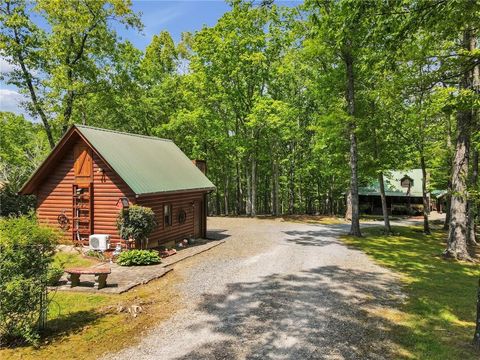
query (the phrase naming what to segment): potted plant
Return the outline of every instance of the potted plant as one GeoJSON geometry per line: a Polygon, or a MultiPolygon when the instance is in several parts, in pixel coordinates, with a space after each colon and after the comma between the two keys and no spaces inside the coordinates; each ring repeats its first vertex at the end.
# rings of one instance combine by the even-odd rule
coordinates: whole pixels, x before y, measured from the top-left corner
{"type": "Polygon", "coordinates": [[[152,209],[150,208],[137,205],[133,205],[129,207],[121,210],[117,219],[117,228],[122,239],[127,240],[134,239],[135,243],[135,247],[143,249],[147,244],[148,237],[156,226],[156,222],[155,215],[152,209]]]}

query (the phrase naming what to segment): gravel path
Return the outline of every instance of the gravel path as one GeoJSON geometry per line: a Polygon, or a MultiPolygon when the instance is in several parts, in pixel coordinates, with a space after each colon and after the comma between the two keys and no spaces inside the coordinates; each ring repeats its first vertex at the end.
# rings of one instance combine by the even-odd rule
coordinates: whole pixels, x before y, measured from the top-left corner
{"type": "Polygon", "coordinates": [[[175,266],[175,270],[184,280],[178,286],[183,298],[180,310],[171,318],[148,333],[139,345],[108,356],[112,359],[391,359],[394,345],[389,342],[388,333],[394,325],[381,316],[384,309],[393,307],[402,299],[396,276],[387,270],[375,265],[364,253],[343,246],[336,238],[348,229],[348,225],[311,225],[270,220],[235,218],[209,218],[210,235],[227,240],[224,244],[175,266]]]}

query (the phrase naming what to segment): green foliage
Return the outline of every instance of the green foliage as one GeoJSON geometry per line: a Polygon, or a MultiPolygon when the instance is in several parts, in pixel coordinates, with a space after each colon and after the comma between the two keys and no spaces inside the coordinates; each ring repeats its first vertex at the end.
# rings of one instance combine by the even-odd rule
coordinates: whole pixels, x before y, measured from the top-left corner
{"type": "Polygon", "coordinates": [[[35,168],[43,159],[46,154],[48,144],[40,125],[29,122],[24,117],[5,112],[0,112],[0,216],[5,216],[22,214],[26,214],[34,208],[35,204],[35,196],[20,196],[16,194],[35,168]]]}
{"type": "Polygon", "coordinates": [[[141,28],[140,21],[130,8],[131,4],[129,0],[72,1],[68,0],[39,0],[33,4],[24,0],[13,0],[0,2],[0,20],[2,24],[0,35],[0,50],[7,61],[15,65],[14,70],[6,75],[7,82],[16,86],[29,95],[31,101],[26,108],[33,114],[39,116],[42,121],[51,147],[54,147],[54,132],[55,128],[63,132],[70,123],[72,115],[79,110],[76,104],[87,98],[89,94],[103,88],[109,80],[110,64],[116,52],[118,39],[112,25],[115,20],[126,27],[141,28]],[[36,25],[35,19],[47,24],[48,30],[36,25]]]}
{"type": "Polygon", "coordinates": [[[64,272],[64,268],[56,263],[52,263],[49,267],[48,269],[47,276],[47,285],[52,286],[56,285],[62,276],[64,272]]]}
{"type": "Polygon", "coordinates": [[[137,243],[142,244],[147,239],[149,234],[153,231],[156,225],[155,213],[150,208],[137,205],[133,205],[128,208],[120,211],[117,221],[117,228],[121,237],[124,239],[134,239],[137,243]]]}
{"type": "Polygon", "coordinates": [[[46,288],[49,278],[49,269],[53,258],[55,246],[59,235],[52,229],[38,224],[34,218],[23,216],[16,218],[0,219],[0,339],[4,342],[24,341],[30,343],[35,343],[39,337],[39,330],[42,325],[42,318],[46,313],[48,304],[46,296],[46,288]]]}
{"type": "Polygon", "coordinates": [[[118,257],[116,262],[122,266],[136,266],[157,264],[161,262],[161,259],[156,251],[143,250],[139,250],[135,249],[136,250],[131,250],[122,252],[118,257]]]}
{"type": "Polygon", "coordinates": [[[90,249],[84,254],[87,256],[95,258],[101,260],[105,260],[105,257],[102,252],[98,251],[97,251],[90,249]]]}
{"type": "MultiPolygon", "coordinates": [[[[26,76],[18,65],[22,54],[40,105],[30,102],[28,108],[35,115],[39,115],[38,106],[43,109],[56,137],[68,123],[86,121],[91,125],[172,139],[192,158],[207,159],[208,175],[218,188],[210,198],[209,210],[215,214],[298,213],[319,213],[342,212],[345,193],[349,186],[349,134],[353,124],[358,142],[358,183],[364,185],[391,169],[419,168],[422,155],[430,174],[430,188],[447,189],[450,180],[456,133],[455,114],[460,109],[478,109],[480,99],[475,92],[457,87],[462,72],[478,63],[480,50],[465,51],[460,40],[464,29],[475,26],[480,9],[476,1],[438,1],[410,0],[402,2],[344,0],[331,2],[306,1],[295,8],[278,6],[258,6],[253,2],[231,1],[231,8],[213,25],[191,33],[185,33],[177,44],[166,30],[155,34],[144,51],[118,38],[111,23],[116,21],[129,26],[133,32],[142,25],[126,0],[101,0],[90,6],[82,2],[41,0],[32,6],[21,0],[1,4],[4,27],[1,32],[1,45],[9,61],[17,65],[14,72],[6,75],[6,80],[27,92],[26,76]],[[346,59],[347,54],[353,58],[355,105],[354,115],[349,114],[346,98],[346,59]],[[46,32],[33,21],[39,17],[52,27],[46,32]],[[15,44],[14,29],[20,33],[20,44],[15,44]]],[[[9,132],[4,154],[12,161],[31,144],[15,145],[15,132],[9,132]]],[[[478,118],[472,125],[472,148],[480,148],[478,118]]],[[[13,203],[9,208],[30,208],[13,203]]],[[[28,139],[41,138],[36,132],[28,139]]]]}
{"type": "MultiPolygon", "coordinates": [[[[3,185],[0,189],[0,216],[9,216],[14,215],[27,214],[35,209],[36,201],[35,196],[30,195],[26,196],[18,195],[18,191],[24,181],[19,181],[19,178],[10,172],[9,177],[10,180],[3,185]]],[[[24,177],[20,177],[21,180],[24,177]]]]}

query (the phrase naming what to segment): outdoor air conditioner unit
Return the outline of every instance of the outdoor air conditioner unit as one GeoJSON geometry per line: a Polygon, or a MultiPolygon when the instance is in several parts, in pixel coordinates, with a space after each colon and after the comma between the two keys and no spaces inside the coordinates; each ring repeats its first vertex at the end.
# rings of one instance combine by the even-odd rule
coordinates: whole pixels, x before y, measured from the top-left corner
{"type": "Polygon", "coordinates": [[[110,235],[102,234],[94,234],[89,236],[89,245],[90,249],[95,250],[104,251],[108,249],[109,247],[110,235]]]}

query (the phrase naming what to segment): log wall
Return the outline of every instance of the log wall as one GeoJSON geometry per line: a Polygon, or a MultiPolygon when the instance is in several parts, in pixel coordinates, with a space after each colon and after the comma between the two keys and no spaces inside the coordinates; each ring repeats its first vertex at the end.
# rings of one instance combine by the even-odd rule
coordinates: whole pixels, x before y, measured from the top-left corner
{"type": "Polygon", "coordinates": [[[172,241],[179,240],[193,236],[200,237],[205,237],[205,224],[206,220],[205,213],[203,209],[205,192],[198,191],[196,192],[181,192],[169,194],[160,194],[142,197],[136,200],[138,204],[152,208],[155,213],[158,225],[156,230],[149,236],[149,247],[153,247],[167,243],[172,241]],[[163,206],[171,203],[172,209],[172,225],[168,225],[164,223],[164,213],[163,206]],[[202,207],[200,218],[194,218],[194,209],[193,205],[202,207]],[[186,218],[183,224],[179,224],[179,214],[182,209],[186,214],[186,218]],[[200,232],[196,234],[194,227],[197,221],[201,223],[200,232]]]}
{"type": "MultiPolygon", "coordinates": [[[[73,146],[63,157],[49,174],[42,182],[37,190],[37,215],[40,221],[51,225],[56,228],[60,229],[57,218],[63,211],[70,222],[69,229],[63,232],[63,237],[65,242],[71,241],[73,237],[72,232],[73,220],[72,222],[73,212],[72,189],[75,182],[73,146]]],[[[121,241],[116,228],[116,220],[120,210],[115,206],[119,198],[125,196],[129,198],[131,202],[135,202],[135,198],[132,192],[128,187],[104,162],[95,152],[93,155],[93,229],[95,234],[110,234],[112,243],[121,241]]]]}
{"type": "MultiPolygon", "coordinates": [[[[119,197],[126,197],[133,203],[152,208],[156,215],[158,226],[149,237],[149,247],[153,247],[192,236],[205,237],[206,233],[206,214],[205,207],[206,191],[183,192],[143,196],[137,199],[131,190],[115,172],[110,169],[94,151],[93,156],[93,228],[95,234],[109,234],[111,238],[111,243],[114,244],[120,240],[116,226],[116,220],[120,210],[116,206],[119,197]],[[164,204],[172,204],[172,226],[164,224],[163,209],[164,204]],[[180,225],[178,216],[181,209],[186,212],[186,221],[180,225]],[[195,222],[200,222],[200,232],[195,232],[195,222]],[[197,211],[197,216],[194,220],[194,207],[200,207],[202,211],[197,211]]],[[[63,211],[70,222],[70,228],[64,232],[64,242],[72,241],[73,212],[72,205],[72,187],[75,182],[73,145],[65,151],[62,158],[52,169],[50,173],[37,188],[37,215],[40,221],[59,229],[57,218],[63,211]]],[[[78,139],[77,143],[83,141],[78,139]]]]}

